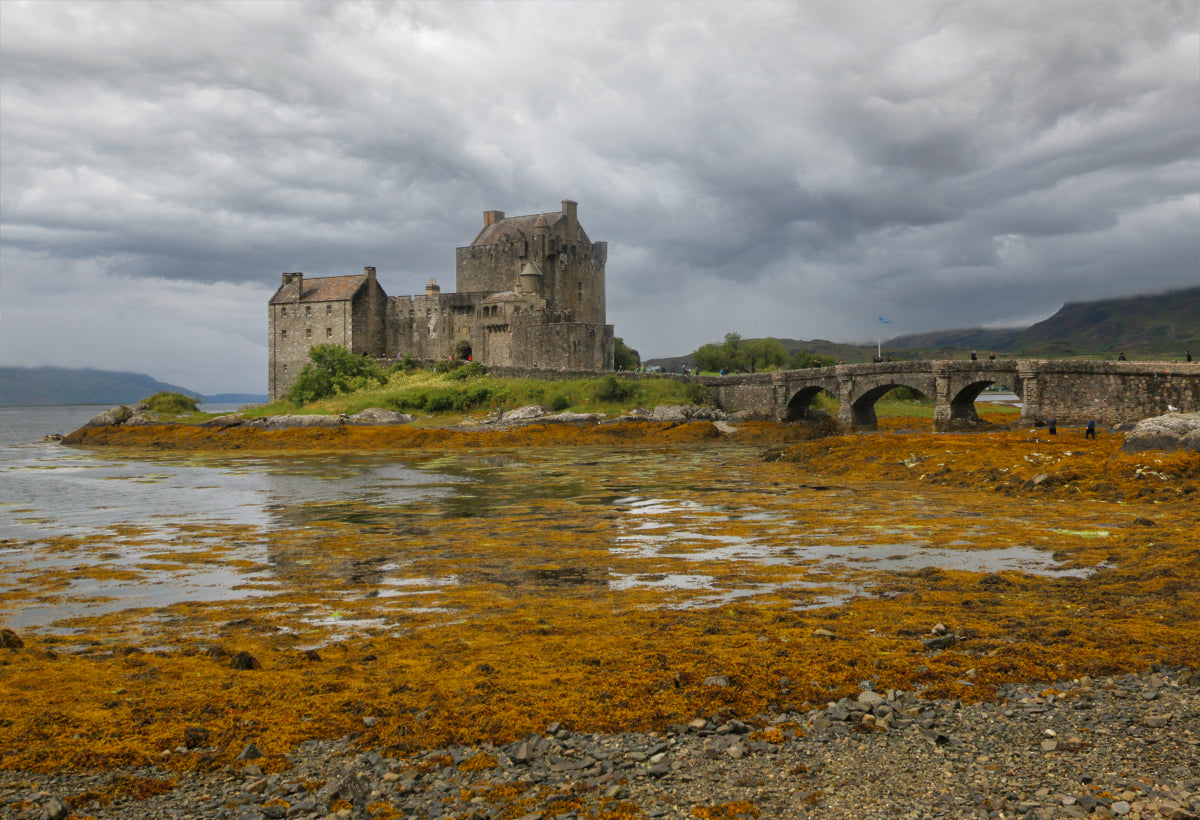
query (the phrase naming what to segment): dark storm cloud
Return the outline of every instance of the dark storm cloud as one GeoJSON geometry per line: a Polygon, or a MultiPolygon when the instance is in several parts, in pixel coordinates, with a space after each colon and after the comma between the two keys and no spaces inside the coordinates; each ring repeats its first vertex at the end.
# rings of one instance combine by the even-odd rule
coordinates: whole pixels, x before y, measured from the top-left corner
{"type": "Polygon", "coordinates": [[[6,3],[0,34],[0,205],[3,211],[4,364],[117,364],[186,382],[188,351],[222,349],[241,389],[261,384],[265,356],[263,305],[282,270],[344,274],[374,264],[390,293],[413,293],[429,275],[452,281],[454,247],[471,241],[486,208],[522,213],[556,209],[560,198],[575,198],[591,238],[610,241],[609,319],[645,355],[683,353],[730,330],[799,338],[871,339],[883,312],[898,332],[1042,318],[1065,301],[1200,284],[1200,162],[1200,40],[1197,2],[1010,2],[623,3],[6,3]],[[129,334],[146,333],[133,302],[157,314],[178,309],[184,293],[215,308],[178,314],[178,349],[158,360],[144,345],[97,342],[96,305],[122,312],[129,334]],[[76,332],[44,331],[46,284],[61,295],[58,317],[76,332]]]}

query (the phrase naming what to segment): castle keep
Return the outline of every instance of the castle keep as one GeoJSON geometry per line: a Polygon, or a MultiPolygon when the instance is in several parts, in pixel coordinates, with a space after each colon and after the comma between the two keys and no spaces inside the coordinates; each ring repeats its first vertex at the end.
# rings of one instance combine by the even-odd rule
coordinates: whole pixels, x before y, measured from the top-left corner
{"type": "Polygon", "coordinates": [[[442,293],[435,277],[430,279],[423,295],[389,297],[377,281],[375,267],[366,267],[361,275],[307,278],[301,273],[283,273],[281,285],[269,302],[269,397],[282,397],[308,360],[308,350],[314,344],[338,344],[355,353],[376,357],[429,359],[468,358],[486,365],[561,370],[613,370],[614,329],[606,323],[605,280],[607,242],[591,242],[577,219],[577,203],[564,199],[561,211],[511,217],[500,211],[484,211],[482,228],[469,245],[456,250],[455,292],[442,293]]]}

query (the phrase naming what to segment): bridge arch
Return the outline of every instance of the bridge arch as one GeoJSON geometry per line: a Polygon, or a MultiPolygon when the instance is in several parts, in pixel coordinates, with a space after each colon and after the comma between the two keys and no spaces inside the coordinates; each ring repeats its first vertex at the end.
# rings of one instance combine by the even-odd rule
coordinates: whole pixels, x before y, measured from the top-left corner
{"type": "Polygon", "coordinates": [[[922,386],[896,381],[889,384],[885,378],[884,383],[878,383],[856,396],[851,396],[849,418],[850,425],[854,428],[876,429],[878,424],[875,408],[876,403],[895,388],[904,387],[931,400],[937,398],[927,392],[928,386],[922,386]]]}
{"type": "Polygon", "coordinates": [[[784,417],[788,422],[812,417],[811,404],[822,394],[829,396],[836,401],[839,397],[820,383],[803,387],[791,396],[786,405],[784,417]]]}

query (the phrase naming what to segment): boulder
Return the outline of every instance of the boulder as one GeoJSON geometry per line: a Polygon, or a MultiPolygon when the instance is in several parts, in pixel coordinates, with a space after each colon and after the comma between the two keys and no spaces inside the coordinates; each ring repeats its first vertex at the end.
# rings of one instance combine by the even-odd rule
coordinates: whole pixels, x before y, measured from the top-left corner
{"type": "Polygon", "coordinates": [[[715,408],[705,407],[694,405],[678,405],[674,406],[660,405],[655,407],[650,416],[656,421],[680,423],[699,420],[722,421],[728,418],[724,412],[715,408]]]}
{"type": "Polygon", "coordinates": [[[121,405],[110,409],[99,414],[85,424],[81,429],[96,428],[100,427],[120,425],[133,416],[133,413],[127,406],[121,405]]]}
{"type": "Polygon", "coordinates": [[[224,429],[237,426],[244,424],[246,420],[237,415],[231,414],[218,416],[201,423],[199,426],[212,429],[224,429]]]}
{"type": "Polygon", "coordinates": [[[296,428],[327,427],[339,427],[343,423],[340,416],[332,415],[278,415],[265,417],[248,421],[245,426],[268,430],[282,430],[296,428]]]}
{"type": "Polygon", "coordinates": [[[137,410],[123,422],[123,426],[142,426],[155,425],[163,423],[155,413],[146,411],[137,410]]]}
{"type": "Polygon", "coordinates": [[[1180,450],[1200,452],[1200,413],[1169,413],[1165,415],[1142,420],[1128,433],[1121,449],[1126,452],[1159,451],[1176,451],[1180,450]]]}
{"type": "Polygon", "coordinates": [[[532,405],[519,408],[504,413],[501,418],[502,421],[515,421],[539,418],[547,414],[545,409],[538,405],[532,405]]]}
{"type": "Polygon", "coordinates": [[[345,423],[352,425],[368,425],[372,426],[406,424],[414,421],[414,416],[386,409],[373,407],[365,409],[354,414],[343,416],[345,423]]]}
{"type": "Polygon", "coordinates": [[[652,411],[651,416],[655,421],[681,423],[688,420],[690,407],[686,406],[678,406],[658,405],[652,411]]]}
{"type": "Polygon", "coordinates": [[[560,413],[545,416],[542,420],[555,422],[574,423],[597,422],[605,418],[604,414],[600,413],[577,413],[566,411],[560,413]]]}

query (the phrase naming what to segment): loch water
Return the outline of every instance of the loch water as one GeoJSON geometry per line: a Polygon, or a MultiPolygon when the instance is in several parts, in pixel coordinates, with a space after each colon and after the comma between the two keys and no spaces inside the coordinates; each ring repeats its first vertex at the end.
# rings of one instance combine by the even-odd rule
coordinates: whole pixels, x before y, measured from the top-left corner
{"type": "Polygon", "coordinates": [[[309,626],[338,619],[351,601],[371,608],[455,613],[455,597],[500,585],[527,585],[554,595],[575,586],[596,594],[640,594],[657,607],[711,606],[791,589],[799,607],[829,606],[869,587],[871,572],[914,570],[932,566],[983,572],[1010,570],[1055,575],[1081,574],[1027,543],[1013,542],[1003,548],[971,549],[971,540],[995,529],[982,513],[954,509],[962,541],[933,540],[920,526],[898,523],[928,517],[934,505],[929,498],[872,494],[849,488],[796,492],[760,482],[755,449],[735,442],[697,447],[497,447],[322,453],[139,452],[71,447],[41,438],[77,429],[104,407],[0,408],[0,625],[70,634],[87,618],[125,612],[152,619],[173,607],[255,599],[287,603],[303,600],[309,626]]]}

